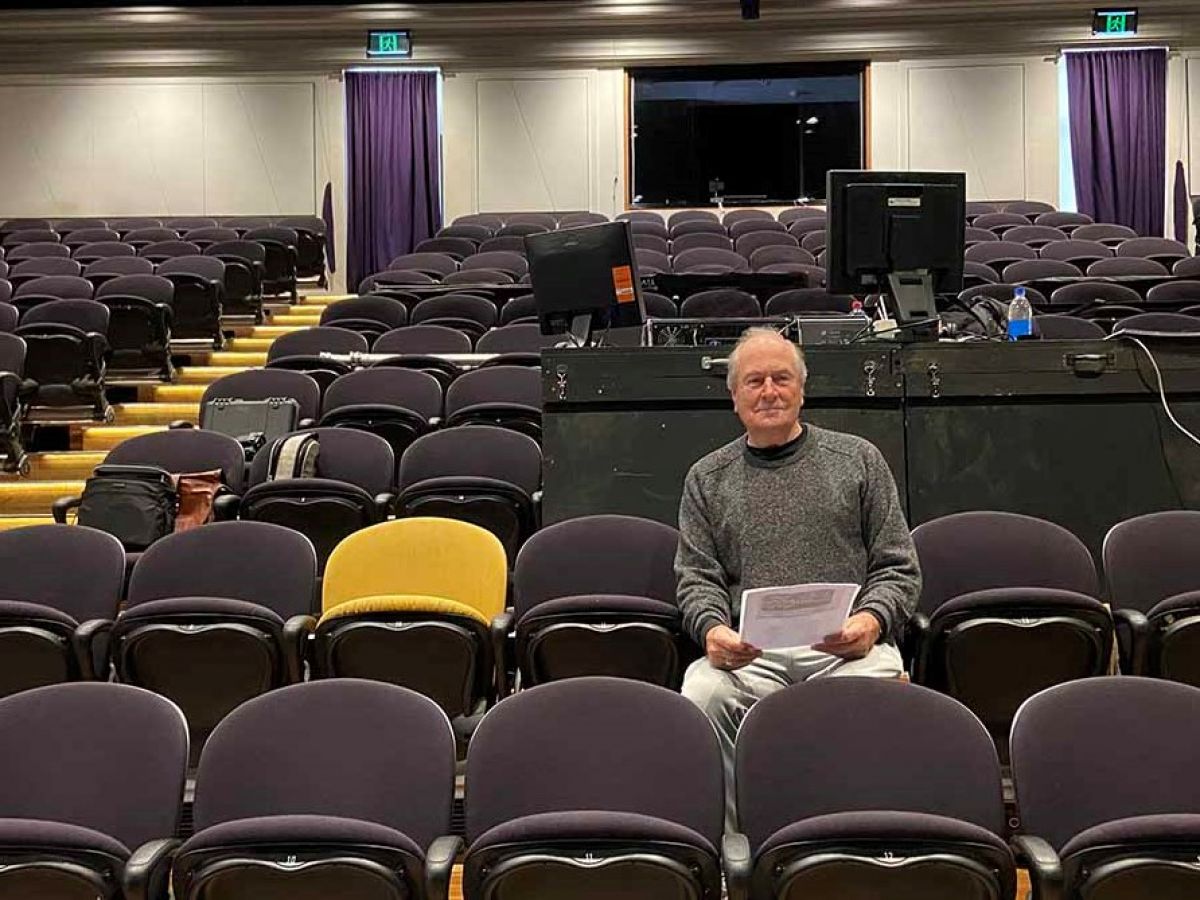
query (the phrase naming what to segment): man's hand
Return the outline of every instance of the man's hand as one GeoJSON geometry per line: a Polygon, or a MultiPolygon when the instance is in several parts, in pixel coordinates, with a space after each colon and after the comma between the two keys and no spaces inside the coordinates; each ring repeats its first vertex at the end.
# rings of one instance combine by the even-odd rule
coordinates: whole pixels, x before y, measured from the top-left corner
{"type": "Polygon", "coordinates": [[[857,659],[866,656],[878,641],[881,631],[879,620],[871,612],[860,612],[850,616],[844,624],[840,632],[826,636],[822,643],[814,645],[812,649],[847,659],[857,659]]]}
{"type": "Polygon", "coordinates": [[[705,636],[705,650],[708,661],[714,668],[733,670],[743,667],[761,655],[762,651],[757,648],[743,642],[733,629],[724,625],[716,625],[708,630],[705,636]]]}

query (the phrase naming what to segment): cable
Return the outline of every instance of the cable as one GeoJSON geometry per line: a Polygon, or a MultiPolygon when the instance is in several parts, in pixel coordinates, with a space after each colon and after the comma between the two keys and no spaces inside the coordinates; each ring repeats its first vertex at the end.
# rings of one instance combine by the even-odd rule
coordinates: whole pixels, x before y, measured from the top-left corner
{"type": "Polygon", "coordinates": [[[940,316],[935,316],[928,318],[904,323],[879,332],[873,332],[873,321],[847,342],[847,345],[856,343],[873,333],[877,337],[885,337],[906,330],[940,322],[940,316]]]}
{"type": "Polygon", "coordinates": [[[1176,417],[1168,404],[1162,374],[1153,354],[1145,344],[1138,338],[1124,332],[1118,332],[1110,336],[1111,339],[1127,339],[1141,349],[1149,360],[1154,371],[1160,398],[1163,408],[1172,424],[1183,434],[1193,442],[1200,446],[1200,438],[1185,427],[1176,417]]]}

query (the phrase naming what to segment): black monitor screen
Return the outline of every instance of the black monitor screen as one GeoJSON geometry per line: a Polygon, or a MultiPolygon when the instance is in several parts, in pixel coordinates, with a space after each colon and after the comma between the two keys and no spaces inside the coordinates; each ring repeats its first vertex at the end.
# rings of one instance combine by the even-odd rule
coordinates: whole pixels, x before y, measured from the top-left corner
{"type": "Polygon", "coordinates": [[[592,329],[639,326],[645,319],[629,223],[620,221],[610,223],[548,232],[527,236],[525,240],[531,283],[542,331],[545,335],[568,332],[575,317],[590,314],[592,329]]]}
{"type": "Polygon", "coordinates": [[[751,67],[702,67],[679,69],[641,69],[632,71],[631,200],[634,206],[703,206],[717,203],[746,204],[793,203],[802,198],[825,198],[825,173],[831,169],[860,168],[863,164],[863,65],[858,63],[751,67]]]}

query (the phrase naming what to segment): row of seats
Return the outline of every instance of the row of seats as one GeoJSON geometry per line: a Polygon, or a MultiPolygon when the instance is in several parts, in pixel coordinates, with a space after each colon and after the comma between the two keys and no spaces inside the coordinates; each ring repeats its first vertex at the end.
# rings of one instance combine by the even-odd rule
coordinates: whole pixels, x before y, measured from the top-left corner
{"type": "MultiPolygon", "coordinates": [[[[240,506],[244,522],[218,522],[158,540],[137,559],[116,634],[129,622],[146,623],[146,654],[138,683],[161,690],[214,722],[237,702],[275,683],[263,668],[272,660],[294,659],[289,672],[370,677],[405,684],[430,695],[462,724],[515,687],[590,674],[619,675],[678,688],[684,667],[699,651],[681,630],[672,566],[679,535],[668,525],[622,516],[589,516],[536,529],[518,546],[501,540],[533,504],[497,461],[514,458],[494,438],[530,440],[506,430],[469,426],[420,437],[404,454],[398,520],[356,529],[322,545],[339,519],[321,506],[321,484],[295,484],[312,503],[304,523],[287,481],[264,482],[258,458],[240,506]],[[278,627],[295,616],[309,616],[293,643],[283,644],[278,627]],[[314,586],[326,552],[319,622],[314,586]],[[227,675],[215,679],[206,660],[227,660],[227,675]],[[161,613],[184,629],[180,638],[161,628],[161,613]],[[254,506],[260,495],[282,501],[275,510],[254,506]],[[209,624],[205,640],[185,625],[209,624]],[[164,598],[178,598],[174,605],[137,607],[164,598]],[[511,610],[505,610],[513,550],[511,610]],[[243,650],[248,627],[257,635],[243,650]]],[[[1199,575],[1194,548],[1200,536],[1200,512],[1176,511],[1147,514],[1114,526],[1104,542],[1106,605],[1093,559],[1083,543],[1060,525],[1007,512],[958,513],[922,524],[912,533],[925,579],[918,609],[900,642],[913,681],[958,698],[981,718],[1006,756],[1006,736],[1020,702],[1048,685],[1107,674],[1116,648],[1122,672],[1200,685],[1199,575]]],[[[93,619],[111,620],[119,597],[125,556],[119,544],[97,530],[41,526],[0,534],[0,552],[12,561],[12,590],[24,600],[8,610],[14,661],[41,658],[37,667],[13,662],[4,675],[9,692],[39,683],[39,672],[71,673],[71,655],[85,648],[97,674],[108,671],[94,637],[69,641],[28,632],[29,617],[58,621],[71,633],[93,619]],[[19,558],[44,560],[44,569],[14,565],[19,558]],[[78,558],[66,579],[60,569],[71,554],[78,558]]],[[[115,464],[157,464],[172,472],[226,463],[228,486],[239,491],[243,465],[236,441],[210,432],[169,432],[130,440],[113,451],[115,464]],[[200,450],[224,445],[224,457],[200,457],[200,450]]],[[[372,436],[322,428],[333,457],[372,436]]],[[[119,677],[133,679],[119,639],[111,650],[119,677]]]]}
{"type": "Polygon", "coordinates": [[[198,762],[192,836],[177,840],[189,735],[172,703],[123,684],[54,685],[0,701],[0,824],[6,836],[0,884],[17,896],[216,897],[412,897],[447,900],[452,867],[464,850],[462,891],[465,898],[578,897],[720,897],[741,900],[808,896],[1014,898],[1017,865],[1029,867],[1036,897],[1185,897],[1195,894],[1200,801],[1190,748],[1200,733],[1200,689],[1142,679],[1095,679],[1049,688],[1028,700],[1012,730],[1014,781],[1022,821],[1015,835],[1006,824],[998,759],[974,715],[952,700],[915,686],[862,679],[833,679],[792,686],[760,702],[745,719],[736,744],[736,831],[723,832],[724,789],[719,748],[710,724],[690,701],[653,685],[591,677],[537,688],[505,701],[483,718],[465,770],[465,837],[450,833],[455,791],[455,745],[444,716],[430,700],[398,686],[348,679],[284,687],[244,704],[215,729],[198,762]]]}

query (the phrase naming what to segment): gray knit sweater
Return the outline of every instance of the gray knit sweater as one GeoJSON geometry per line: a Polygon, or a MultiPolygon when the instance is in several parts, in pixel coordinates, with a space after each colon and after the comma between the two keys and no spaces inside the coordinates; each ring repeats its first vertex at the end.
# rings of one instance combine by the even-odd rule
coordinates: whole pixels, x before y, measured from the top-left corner
{"type": "Polygon", "coordinates": [[[735,627],[743,589],[820,582],[848,582],[863,585],[854,610],[873,612],[882,624],[881,641],[895,642],[918,601],[921,583],[916,553],[889,468],[877,447],[862,438],[806,425],[798,451],[776,462],[753,458],[743,436],[694,463],[685,480],[679,515],[681,537],[675,564],[684,627],[703,648],[705,632],[718,623],[735,627]]]}

